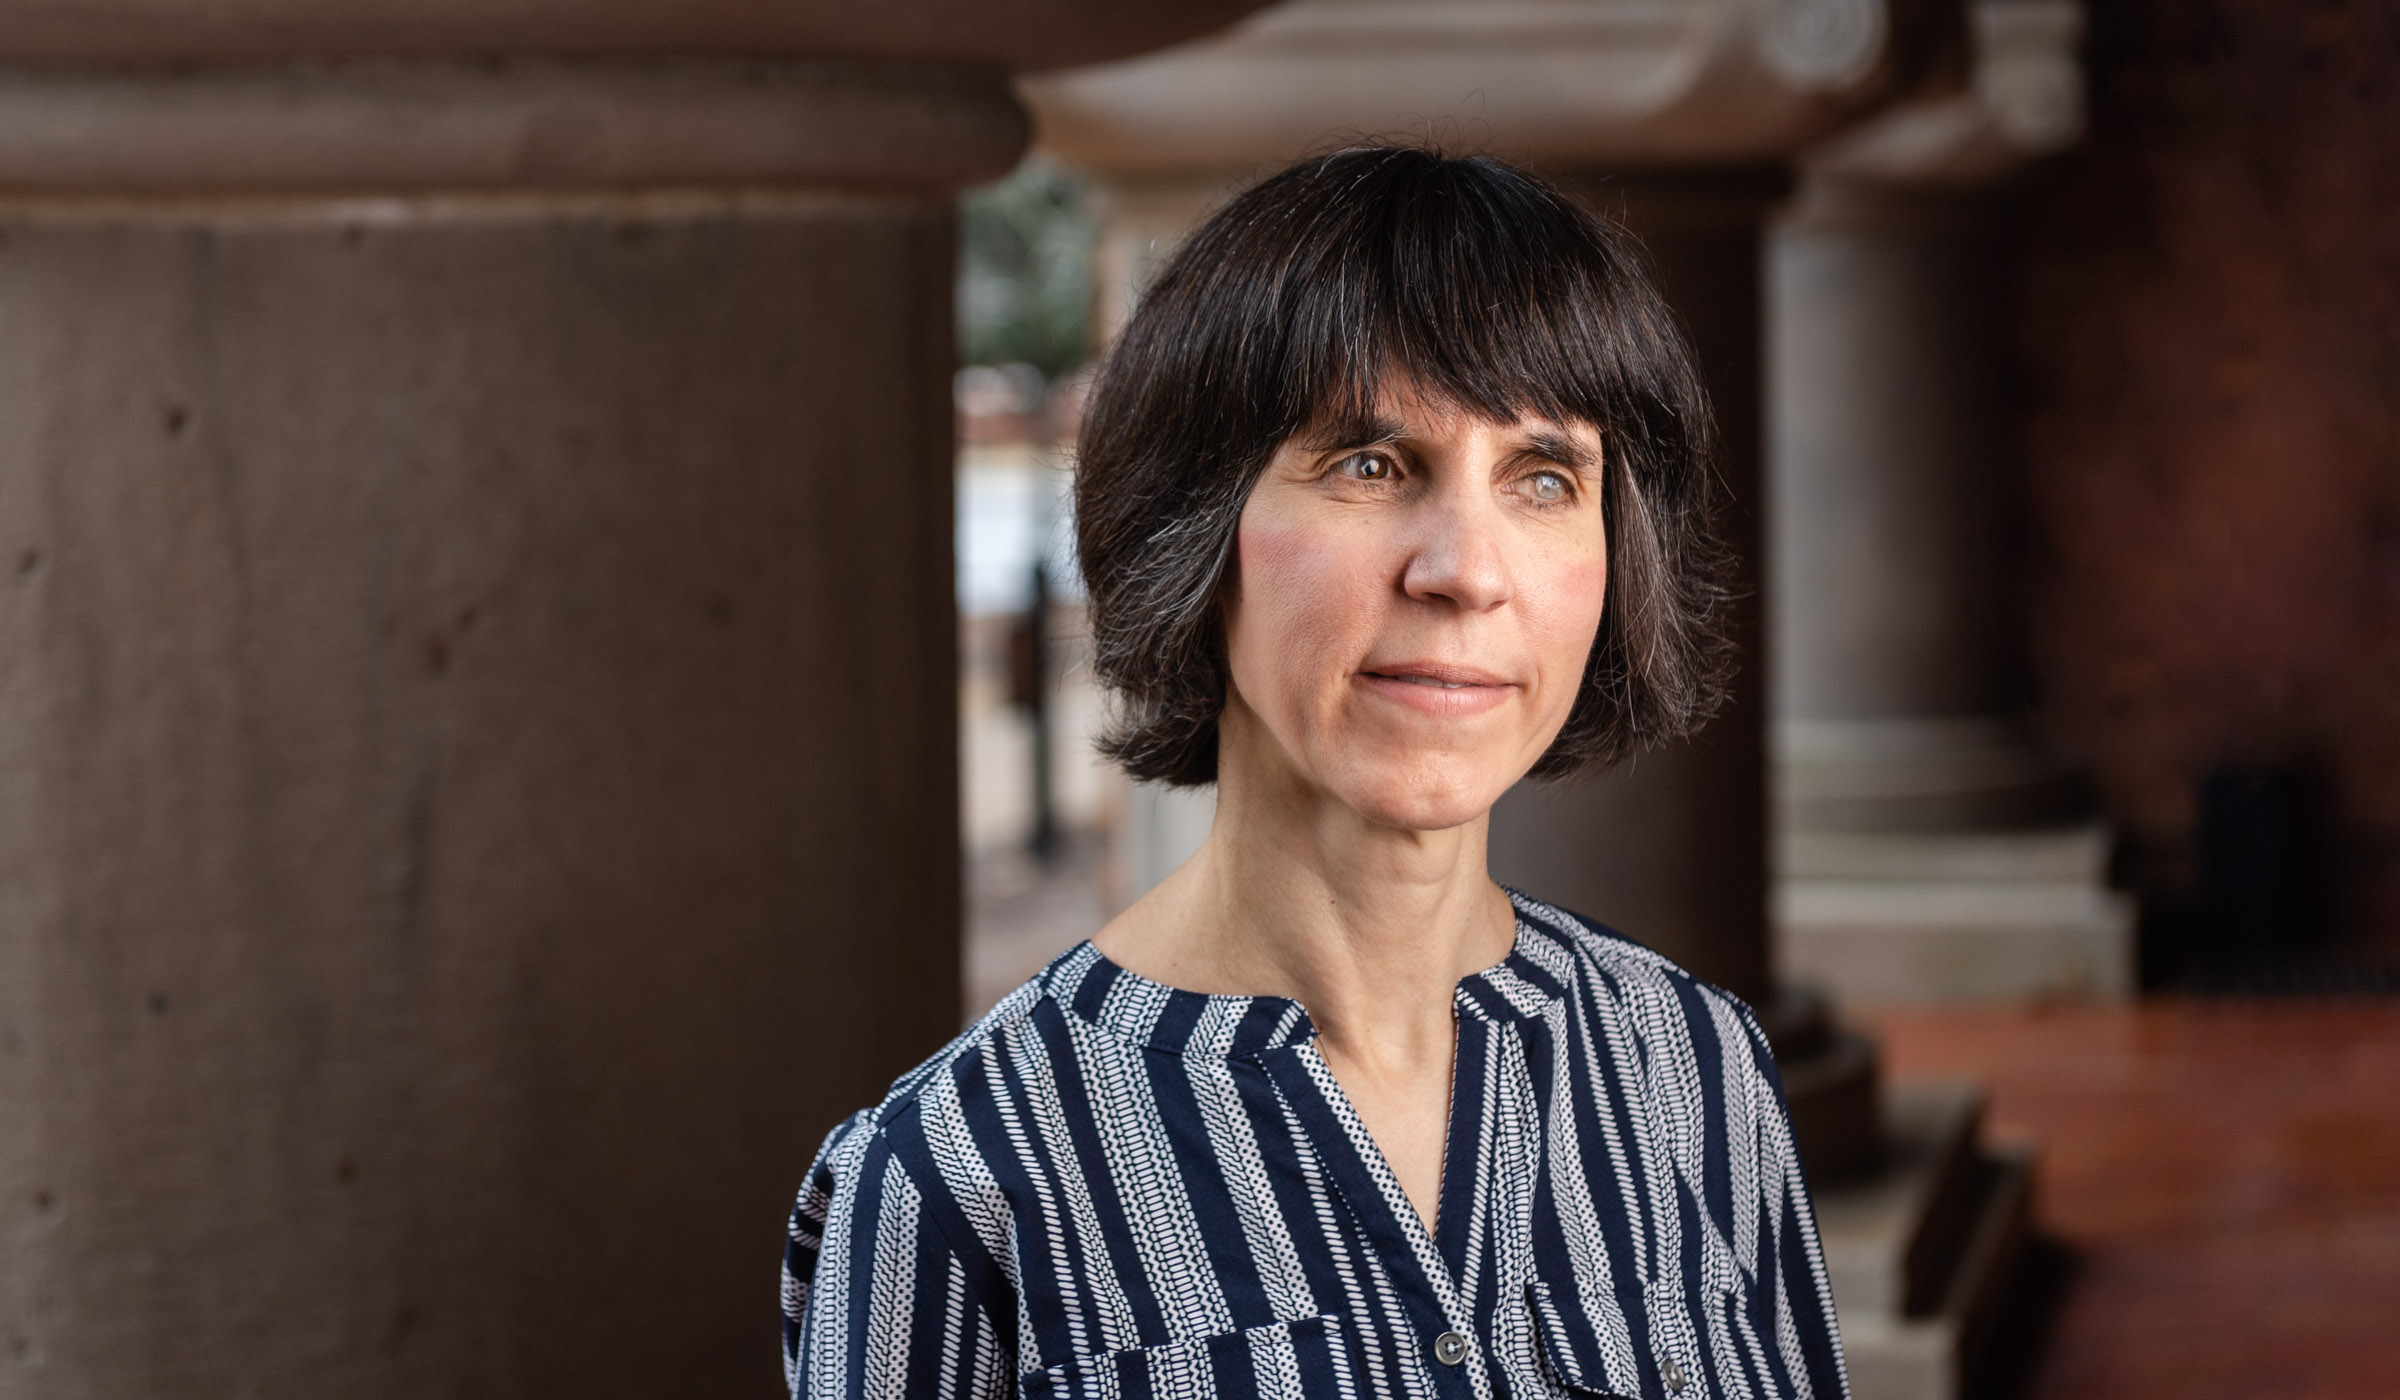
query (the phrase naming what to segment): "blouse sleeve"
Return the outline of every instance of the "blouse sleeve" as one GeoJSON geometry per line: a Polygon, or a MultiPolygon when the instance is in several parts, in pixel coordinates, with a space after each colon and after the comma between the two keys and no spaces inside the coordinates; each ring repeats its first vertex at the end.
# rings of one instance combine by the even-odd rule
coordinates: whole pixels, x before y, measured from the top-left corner
{"type": "Polygon", "coordinates": [[[835,1129],[821,1149],[791,1216],[783,1276],[784,1365],[792,1400],[866,1400],[870,1397],[1001,1398],[1012,1393],[1010,1353],[1002,1331],[925,1204],[905,1165],[895,1157],[870,1114],[859,1114],[835,1129]]]}
{"type": "Polygon", "coordinates": [[[1848,1400],[1849,1391],[1829,1277],[1825,1266],[1812,1203],[1793,1135],[1787,1101],[1773,1056],[1756,1021],[1745,1015],[1756,1072],[1752,1089],[1761,1099],[1757,1121],[1761,1126],[1760,1189],[1771,1259],[1761,1261],[1762,1282],[1772,1279],[1779,1348],[1807,1383],[1803,1393],[1815,1400],[1848,1400]]]}

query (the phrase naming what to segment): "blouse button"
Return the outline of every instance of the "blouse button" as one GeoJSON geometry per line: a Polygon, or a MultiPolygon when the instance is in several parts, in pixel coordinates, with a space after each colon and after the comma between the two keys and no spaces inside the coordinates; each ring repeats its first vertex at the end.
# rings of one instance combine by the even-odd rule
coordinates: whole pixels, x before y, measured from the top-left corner
{"type": "Polygon", "coordinates": [[[1672,1393],[1680,1393],[1686,1388],[1687,1378],[1685,1371],[1678,1361],[1671,1356],[1663,1360],[1661,1367],[1661,1375],[1668,1390],[1672,1393]]]}
{"type": "Polygon", "coordinates": [[[1433,1347],[1435,1358],[1444,1366],[1457,1366],[1465,1359],[1468,1349],[1467,1338],[1457,1331],[1445,1331],[1435,1339],[1433,1347]]]}

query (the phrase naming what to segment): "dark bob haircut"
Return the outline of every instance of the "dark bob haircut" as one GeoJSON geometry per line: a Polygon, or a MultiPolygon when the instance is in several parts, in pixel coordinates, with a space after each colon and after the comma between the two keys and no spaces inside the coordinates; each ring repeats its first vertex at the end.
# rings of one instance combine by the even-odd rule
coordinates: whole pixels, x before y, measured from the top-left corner
{"type": "Polygon", "coordinates": [[[1732,660],[1723,633],[1726,557],[1710,527],[1715,492],[1713,418],[1692,356],[1628,237],[1535,177],[1488,156],[1456,158],[1414,147],[1364,146],[1305,159],[1242,192],[1204,223],[1158,273],[1099,375],[1080,434],[1074,504],[1097,678],[1119,702],[1101,749],[1136,779],[1192,786],[1216,779],[1217,727],[1229,686],[1220,599],[1241,513],[1254,482],[1277,447],[1298,432],[1366,421],[1380,381],[1396,370],[1465,410],[1502,422],[1527,414],[1589,422],[1602,436],[1609,587],[1584,682],[1561,732],[1530,772],[1551,779],[1691,734],[1720,706],[1732,660]]]}

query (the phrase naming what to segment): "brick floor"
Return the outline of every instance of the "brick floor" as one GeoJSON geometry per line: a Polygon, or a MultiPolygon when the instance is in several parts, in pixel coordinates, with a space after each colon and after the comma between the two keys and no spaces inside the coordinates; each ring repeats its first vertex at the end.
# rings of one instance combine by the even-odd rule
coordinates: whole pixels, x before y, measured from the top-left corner
{"type": "Polygon", "coordinates": [[[2038,1400],[2251,1397],[2375,1400],[2400,1398],[2400,998],[2249,1001],[2158,1000],[2127,1007],[1852,1013],[1880,1035],[1892,1073],[1975,1073],[1991,1090],[1993,1135],[2037,1141],[2042,1157],[2036,1216],[2044,1233],[2064,1247],[2045,1349],[2030,1365],[2023,1389],[2038,1400]]]}

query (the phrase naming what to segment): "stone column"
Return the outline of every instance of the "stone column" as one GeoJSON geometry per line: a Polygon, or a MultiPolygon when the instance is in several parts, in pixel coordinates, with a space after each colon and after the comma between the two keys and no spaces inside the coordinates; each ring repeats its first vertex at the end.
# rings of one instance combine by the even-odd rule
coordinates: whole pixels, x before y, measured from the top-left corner
{"type": "Polygon", "coordinates": [[[2038,740],[2031,723],[2022,624],[2022,474],[2006,390],[2006,177],[2080,134],[2079,8],[2059,0],[1994,0],[1975,9],[1975,66],[1967,91],[1946,100],[1904,104],[1807,155],[1798,196],[1776,222],[1769,265],[1773,535],[1770,553],[1780,825],[1782,953],[1792,971],[1851,998],[1878,1001],[2124,993],[2132,979],[2130,906],[2103,886],[2108,833],[2087,820],[2077,776],[2038,740]]]}
{"type": "Polygon", "coordinates": [[[1117,53],[1224,16],[1123,5],[1079,28],[1070,4],[932,10],[594,5],[570,26],[539,6],[138,5],[127,0],[0,16],[0,169],[0,1394],[24,1398],[770,1395],[776,1391],[774,1280],[784,1211],[823,1132],[956,1029],[958,920],[950,405],[953,189],[1007,169],[1025,137],[1003,64],[1117,53]]]}

